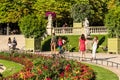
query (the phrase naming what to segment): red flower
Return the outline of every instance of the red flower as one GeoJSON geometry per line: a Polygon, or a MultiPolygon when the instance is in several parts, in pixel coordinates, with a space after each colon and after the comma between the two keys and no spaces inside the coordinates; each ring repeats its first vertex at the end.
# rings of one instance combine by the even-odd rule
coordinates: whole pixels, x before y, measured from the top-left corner
{"type": "Polygon", "coordinates": [[[59,76],[62,77],[64,77],[64,72],[61,72],[59,76]]]}
{"type": "Polygon", "coordinates": [[[50,78],[46,78],[46,80],[53,80],[50,78]]]}
{"type": "Polygon", "coordinates": [[[38,70],[38,74],[42,74],[42,71],[40,70],[38,70]]]}
{"type": "Polygon", "coordinates": [[[49,68],[47,66],[43,66],[43,67],[45,70],[49,68]]]}
{"type": "Polygon", "coordinates": [[[70,68],[70,64],[68,64],[65,68],[65,69],[67,72],[70,68]]]}

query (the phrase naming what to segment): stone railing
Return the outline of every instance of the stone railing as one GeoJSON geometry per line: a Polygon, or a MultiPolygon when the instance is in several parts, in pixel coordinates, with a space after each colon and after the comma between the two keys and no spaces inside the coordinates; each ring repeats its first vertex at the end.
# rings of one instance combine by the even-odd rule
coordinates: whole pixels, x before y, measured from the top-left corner
{"type": "Polygon", "coordinates": [[[89,27],[91,34],[107,34],[107,30],[106,27],[102,26],[96,27],[91,27],[93,26],[89,27]]]}
{"type": "MultiPolygon", "coordinates": [[[[54,31],[56,35],[82,35],[80,34],[84,33],[84,28],[83,27],[79,28],[71,27],[64,27],[66,28],[60,27],[56,27],[58,28],[54,28],[54,31]]],[[[107,29],[103,26],[99,26],[101,27],[89,27],[89,29],[92,35],[93,34],[107,34],[107,29]]]]}

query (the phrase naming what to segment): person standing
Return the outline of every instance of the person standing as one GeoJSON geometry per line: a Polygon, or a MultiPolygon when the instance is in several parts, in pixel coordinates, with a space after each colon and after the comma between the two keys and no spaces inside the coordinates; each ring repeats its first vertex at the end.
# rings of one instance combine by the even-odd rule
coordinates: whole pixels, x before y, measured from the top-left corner
{"type": "Polygon", "coordinates": [[[8,43],[9,51],[12,47],[12,42],[10,36],[8,39],[8,43]]]}
{"type": "Polygon", "coordinates": [[[15,37],[14,36],[12,44],[13,46],[13,50],[15,50],[17,45],[17,42],[15,37]]]}
{"type": "Polygon", "coordinates": [[[66,31],[66,27],[68,27],[68,23],[67,25],[66,21],[62,27],[63,27],[63,33],[67,32],[66,31]]]}
{"type": "Polygon", "coordinates": [[[86,42],[85,36],[86,35],[82,34],[80,39],[79,40],[79,49],[82,55],[82,60],[84,60],[85,56],[86,46],[85,42],[86,42]]]}
{"type": "Polygon", "coordinates": [[[55,35],[55,33],[52,34],[51,43],[51,53],[57,54],[56,53],[56,47],[57,39],[55,35]]]}
{"type": "Polygon", "coordinates": [[[90,60],[94,60],[96,57],[96,53],[98,42],[98,37],[96,35],[93,40],[92,53],[92,59],[90,60]]]}

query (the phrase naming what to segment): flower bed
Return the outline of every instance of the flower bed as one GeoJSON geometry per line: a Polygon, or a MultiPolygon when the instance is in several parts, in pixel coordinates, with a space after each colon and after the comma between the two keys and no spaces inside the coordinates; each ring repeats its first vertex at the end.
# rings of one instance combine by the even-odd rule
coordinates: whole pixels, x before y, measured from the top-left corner
{"type": "Polygon", "coordinates": [[[29,79],[32,80],[93,80],[95,79],[95,75],[93,70],[87,66],[79,62],[72,60],[67,60],[64,58],[58,57],[56,58],[51,56],[50,58],[50,56],[46,56],[31,54],[15,54],[11,56],[0,55],[0,59],[2,59],[11,60],[24,65],[25,66],[23,70],[22,70],[18,73],[13,74],[13,75],[6,78],[4,79],[10,79],[10,78],[14,80],[16,79],[29,80],[29,79]]]}

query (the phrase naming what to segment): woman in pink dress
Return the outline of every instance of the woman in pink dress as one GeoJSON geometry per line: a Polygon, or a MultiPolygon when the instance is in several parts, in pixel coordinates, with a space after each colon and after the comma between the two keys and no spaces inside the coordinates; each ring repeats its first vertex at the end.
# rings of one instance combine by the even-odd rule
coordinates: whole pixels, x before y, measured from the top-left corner
{"type": "Polygon", "coordinates": [[[79,40],[79,49],[82,55],[82,59],[83,61],[83,57],[84,59],[85,57],[86,46],[85,43],[86,41],[85,36],[86,35],[82,34],[80,39],[79,40]]]}

